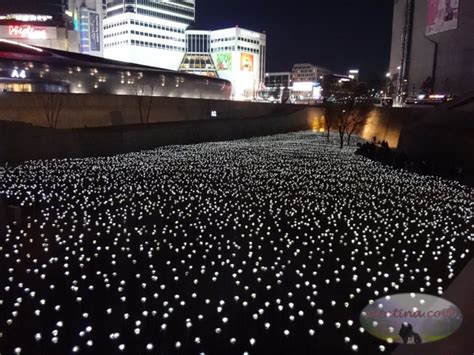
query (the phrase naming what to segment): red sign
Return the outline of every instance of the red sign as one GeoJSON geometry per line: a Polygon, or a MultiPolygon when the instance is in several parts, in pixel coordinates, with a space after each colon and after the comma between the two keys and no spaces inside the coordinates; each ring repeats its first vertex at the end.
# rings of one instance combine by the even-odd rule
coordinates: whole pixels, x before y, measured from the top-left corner
{"type": "Polygon", "coordinates": [[[47,38],[46,29],[42,28],[38,28],[30,25],[11,25],[13,26],[9,26],[9,36],[17,38],[40,39],[45,39],[47,38]]]}

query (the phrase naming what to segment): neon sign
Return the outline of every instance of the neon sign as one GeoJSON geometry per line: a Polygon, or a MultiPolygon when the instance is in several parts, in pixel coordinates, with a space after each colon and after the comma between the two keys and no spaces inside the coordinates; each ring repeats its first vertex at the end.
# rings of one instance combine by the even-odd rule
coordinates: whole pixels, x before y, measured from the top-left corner
{"type": "Polygon", "coordinates": [[[9,26],[8,32],[10,36],[23,38],[34,39],[45,39],[47,38],[46,29],[42,28],[37,28],[33,26],[29,25],[11,25],[13,26],[9,26]]]}
{"type": "Polygon", "coordinates": [[[246,30],[242,29],[241,30],[241,35],[247,37],[260,38],[260,34],[256,32],[246,30]]]}

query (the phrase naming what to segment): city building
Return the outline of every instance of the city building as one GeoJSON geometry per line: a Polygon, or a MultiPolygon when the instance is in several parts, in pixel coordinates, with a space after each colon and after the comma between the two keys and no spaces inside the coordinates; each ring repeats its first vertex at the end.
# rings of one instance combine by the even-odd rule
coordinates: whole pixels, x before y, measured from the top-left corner
{"type": "Polygon", "coordinates": [[[263,88],[265,80],[266,54],[266,34],[247,30],[237,27],[227,29],[212,31],[210,35],[210,49],[213,61],[216,67],[218,76],[232,82],[233,91],[232,97],[237,100],[256,100],[259,90],[263,88]]]}
{"type": "Polygon", "coordinates": [[[0,19],[0,38],[19,41],[26,44],[104,57],[108,59],[217,78],[228,79],[232,84],[232,98],[238,100],[255,100],[260,89],[264,88],[266,59],[266,34],[235,27],[213,31],[194,29],[193,25],[195,20],[195,0],[38,0],[43,6],[28,9],[30,13],[24,14],[19,11],[7,12],[0,19]]]}
{"type": "Polygon", "coordinates": [[[347,71],[347,75],[334,74],[328,69],[306,63],[294,65],[292,72],[283,72],[267,73],[265,77],[265,87],[259,94],[260,98],[265,101],[271,101],[288,102],[286,98],[288,96],[289,102],[298,104],[312,104],[324,101],[339,103],[343,103],[356,98],[359,92],[364,92],[365,83],[359,83],[359,69],[351,69],[347,71]]]}
{"type": "Polygon", "coordinates": [[[13,2],[0,8],[0,38],[15,41],[26,44],[48,48],[78,52],[99,56],[103,56],[103,27],[102,23],[104,0],[38,0],[34,2],[13,2]]]}
{"type": "Polygon", "coordinates": [[[291,91],[291,101],[297,103],[313,103],[320,100],[322,96],[322,88],[321,83],[324,77],[332,72],[325,68],[316,66],[309,63],[303,63],[301,64],[295,64],[292,69],[292,81],[293,83],[291,91]]]}
{"type": "Polygon", "coordinates": [[[394,95],[400,102],[408,96],[439,95],[461,95],[472,90],[474,86],[474,36],[474,1],[470,0],[395,0],[394,7],[393,28],[390,67],[386,77],[391,83],[386,85],[393,88],[394,95]]]}
{"type": "Polygon", "coordinates": [[[195,21],[195,0],[108,0],[106,17],[104,21],[104,56],[108,58],[173,70],[178,70],[183,60],[186,50],[186,43],[185,30],[195,21]]]}
{"type": "Polygon", "coordinates": [[[274,72],[270,73],[265,73],[265,80],[263,88],[259,91],[257,100],[261,101],[268,102],[287,102],[289,99],[292,86],[292,76],[291,72],[274,72]]]}
{"type": "Polygon", "coordinates": [[[178,70],[188,73],[223,78],[232,82],[233,91],[232,97],[237,100],[255,100],[258,93],[264,86],[265,79],[266,47],[266,34],[260,33],[236,27],[227,29],[212,31],[189,29],[185,31],[186,45],[186,52],[178,70]]]}
{"type": "Polygon", "coordinates": [[[0,6],[0,39],[11,40],[26,44],[75,52],[80,52],[80,39],[79,32],[74,30],[72,12],[69,11],[69,3],[64,0],[37,0],[33,2],[17,1],[11,1],[0,6]]]}
{"type": "Polygon", "coordinates": [[[266,35],[237,27],[213,31],[196,29],[193,25],[195,18],[195,0],[155,0],[139,0],[132,2],[121,0],[108,0],[107,5],[107,15],[104,21],[104,56],[108,58],[194,74],[223,78],[232,82],[232,97],[237,100],[250,100],[255,99],[259,89],[263,87],[265,78],[266,50],[266,35]]]}
{"type": "Polygon", "coordinates": [[[325,68],[316,66],[312,64],[306,63],[300,64],[294,64],[292,71],[292,78],[294,82],[319,82],[324,76],[332,73],[331,71],[325,68]]]}
{"type": "Polygon", "coordinates": [[[359,80],[359,70],[357,69],[350,69],[347,74],[347,75],[351,80],[355,80],[357,83],[359,80]]]}
{"type": "Polygon", "coordinates": [[[290,72],[275,72],[271,73],[266,73],[265,76],[265,88],[288,88],[292,86],[292,73],[290,72]]]}
{"type": "Polygon", "coordinates": [[[330,74],[324,76],[322,80],[322,93],[324,101],[328,102],[341,103],[345,103],[355,98],[357,89],[357,81],[347,75],[334,74],[330,74]]]}

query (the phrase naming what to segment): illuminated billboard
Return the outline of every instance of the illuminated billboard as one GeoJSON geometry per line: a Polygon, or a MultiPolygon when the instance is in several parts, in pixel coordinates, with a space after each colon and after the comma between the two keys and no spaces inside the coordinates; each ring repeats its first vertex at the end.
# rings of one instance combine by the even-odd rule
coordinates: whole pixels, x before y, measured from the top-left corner
{"type": "Polygon", "coordinates": [[[254,55],[252,54],[245,53],[241,53],[240,62],[240,67],[241,71],[252,72],[253,72],[254,68],[254,55]]]}
{"type": "Polygon", "coordinates": [[[428,8],[427,25],[426,34],[430,35],[455,29],[457,29],[458,25],[459,15],[459,0],[428,0],[428,8]]]}
{"type": "Polygon", "coordinates": [[[314,86],[314,82],[294,82],[293,85],[293,90],[297,92],[308,92],[312,91],[314,86]]]}
{"type": "Polygon", "coordinates": [[[315,100],[321,100],[322,96],[322,87],[319,85],[312,87],[312,98],[315,100]]]}
{"type": "Polygon", "coordinates": [[[232,70],[232,54],[230,53],[218,53],[217,56],[217,70],[221,71],[228,70],[232,70]]]}
{"type": "Polygon", "coordinates": [[[90,50],[93,51],[97,51],[97,52],[101,50],[100,26],[100,22],[99,15],[96,13],[91,13],[93,12],[89,13],[89,21],[90,43],[90,50]]]}

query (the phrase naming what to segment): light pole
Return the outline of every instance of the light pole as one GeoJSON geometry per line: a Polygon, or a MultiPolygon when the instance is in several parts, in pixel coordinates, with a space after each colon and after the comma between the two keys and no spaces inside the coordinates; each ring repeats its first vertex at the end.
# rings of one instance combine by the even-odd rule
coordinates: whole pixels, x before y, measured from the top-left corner
{"type": "Polygon", "coordinates": [[[386,75],[386,86],[385,90],[386,94],[387,97],[392,94],[391,91],[391,87],[392,81],[391,74],[389,71],[386,75]]]}
{"type": "Polygon", "coordinates": [[[432,80],[431,86],[432,93],[434,93],[435,87],[436,78],[437,70],[437,64],[438,50],[439,42],[437,42],[425,36],[425,38],[429,41],[434,44],[434,52],[432,68],[432,76],[431,74],[432,80]]]}

